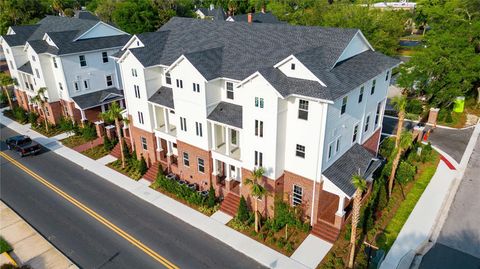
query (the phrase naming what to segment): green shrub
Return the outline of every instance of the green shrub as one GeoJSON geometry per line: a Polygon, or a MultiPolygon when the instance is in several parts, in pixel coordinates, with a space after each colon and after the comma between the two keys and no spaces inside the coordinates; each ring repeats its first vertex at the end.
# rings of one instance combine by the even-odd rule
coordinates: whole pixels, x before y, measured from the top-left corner
{"type": "Polygon", "coordinates": [[[93,125],[92,123],[88,122],[87,121],[81,129],[81,134],[84,139],[89,141],[94,139],[97,138],[97,134],[96,129],[93,125]]]}
{"type": "Polygon", "coordinates": [[[4,238],[0,236],[0,253],[7,252],[11,251],[12,249],[10,245],[8,243],[4,238]]]}
{"type": "Polygon", "coordinates": [[[26,111],[22,108],[18,106],[14,106],[12,113],[14,117],[18,122],[23,123],[27,122],[27,120],[28,120],[26,111]]]}
{"type": "Polygon", "coordinates": [[[448,123],[452,123],[453,121],[452,112],[450,111],[448,111],[445,118],[445,122],[448,123]]]}
{"type": "Polygon", "coordinates": [[[28,120],[28,123],[32,124],[32,125],[36,123],[38,119],[39,115],[36,113],[32,112],[28,112],[27,116],[28,120]]]}
{"type": "Polygon", "coordinates": [[[239,220],[237,219],[239,218],[234,218],[230,223],[231,227],[236,230],[240,231],[244,231],[248,229],[248,225],[243,222],[239,220]]]}
{"type": "Polygon", "coordinates": [[[142,175],[146,173],[148,168],[147,167],[146,161],[142,154],[140,159],[137,165],[137,171],[142,175]]]}
{"type": "Polygon", "coordinates": [[[388,138],[383,140],[383,142],[381,143],[379,152],[381,156],[387,158],[391,157],[393,151],[395,147],[395,139],[394,137],[390,137],[388,138]]]}
{"type": "Polygon", "coordinates": [[[433,150],[433,149],[430,142],[428,142],[428,144],[422,146],[422,152],[420,157],[420,161],[423,163],[427,162],[432,161],[434,157],[433,150]]]}
{"type": "Polygon", "coordinates": [[[298,227],[303,224],[300,219],[300,216],[296,215],[295,210],[295,208],[291,207],[285,202],[280,198],[276,198],[275,202],[273,223],[272,224],[272,229],[276,232],[283,228],[287,224],[292,225],[296,225],[294,226],[298,227]]]}
{"type": "Polygon", "coordinates": [[[249,218],[249,212],[247,204],[245,199],[243,195],[242,195],[240,199],[239,208],[238,206],[237,215],[237,219],[242,222],[247,222],[249,218]]]}
{"type": "Polygon", "coordinates": [[[285,246],[285,243],[283,238],[278,238],[277,243],[276,241],[276,246],[281,249],[282,248],[285,246]]]}
{"type": "Polygon", "coordinates": [[[399,183],[403,185],[407,183],[413,179],[416,173],[416,167],[408,162],[406,161],[401,161],[397,171],[396,178],[396,179],[399,183]]]}
{"type": "Polygon", "coordinates": [[[287,242],[287,244],[285,246],[285,250],[288,252],[293,252],[293,247],[291,242],[287,242]]]}
{"type": "Polygon", "coordinates": [[[70,118],[66,117],[62,117],[58,125],[60,129],[61,130],[65,132],[74,132],[75,128],[75,124],[70,118]]]}
{"type": "Polygon", "coordinates": [[[178,198],[184,200],[189,203],[195,205],[199,206],[206,205],[206,199],[199,193],[189,188],[185,185],[179,185],[176,181],[168,179],[162,176],[163,177],[158,177],[153,185],[159,188],[164,191],[172,194],[178,198]]]}
{"type": "Polygon", "coordinates": [[[210,186],[208,194],[207,203],[208,206],[211,207],[215,206],[216,200],[215,194],[215,190],[213,186],[212,182],[210,182],[210,186]]]}
{"type": "Polygon", "coordinates": [[[160,177],[164,176],[164,171],[161,163],[158,164],[158,169],[157,178],[160,177]]]}
{"type": "Polygon", "coordinates": [[[123,145],[123,153],[126,160],[128,160],[132,158],[132,155],[135,156],[136,156],[136,152],[134,150],[134,154],[132,154],[131,154],[130,150],[125,141],[122,141],[123,145]]]}
{"type": "Polygon", "coordinates": [[[421,101],[417,99],[409,99],[407,102],[405,109],[406,112],[409,113],[416,114],[418,115],[423,113],[423,105],[421,101]]]}
{"type": "Polygon", "coordinates": [[[105,150],[106,151],[110,152],[115,146],[118,141],[115,139],[109,139],[105,134],[103,137],[103,146],[105,150]]]}

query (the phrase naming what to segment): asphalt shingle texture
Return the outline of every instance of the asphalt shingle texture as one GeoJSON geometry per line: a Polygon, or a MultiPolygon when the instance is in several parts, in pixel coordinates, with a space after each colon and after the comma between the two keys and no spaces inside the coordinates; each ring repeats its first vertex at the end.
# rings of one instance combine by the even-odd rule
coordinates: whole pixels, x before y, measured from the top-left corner
{"type": "Polygon", "coordinates": [[[149,101],[172,109],[176,108],[174,106],[174,105],[172,88],[163,86],[153,94],[149,99],[149,101]]]}
{"type": "Polygon", "coordinates": [[[27,61],[26,63],[18,68],[18,72],[19,71],[33,75],[33,72],[30,61],[27,61]]]}
{"type": "Polygon", "coordinates": [[[114,101],[124,99],[123,91],[113,87],[110,88],[89,93],[78,96],[72,98],[77,105],[82,109],[86,109],[96,107],[105,104],[110,103],[114,101]]]}
{"type": "Polygon", "coordinates": [[[226,102],[220,102],[215,108],[208,116],[207,118],[210,120],[229,125],[238,128],[242,128],[242,106],[241,106],[226,102]]]}

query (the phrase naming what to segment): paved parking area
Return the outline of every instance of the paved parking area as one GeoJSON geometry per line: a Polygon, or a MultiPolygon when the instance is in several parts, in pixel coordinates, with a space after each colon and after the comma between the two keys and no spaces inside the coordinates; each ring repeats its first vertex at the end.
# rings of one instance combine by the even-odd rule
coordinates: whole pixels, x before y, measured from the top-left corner
{"type": "Polygon", "coordinates": [[[444,151],[452,157],[453,157],[459,164],[461,160],[474,129],[475,128],[462,129],[458,130],[454,129],[447,129],[438,127],[430,134],[429,140],[432,144],[444,151]]]}

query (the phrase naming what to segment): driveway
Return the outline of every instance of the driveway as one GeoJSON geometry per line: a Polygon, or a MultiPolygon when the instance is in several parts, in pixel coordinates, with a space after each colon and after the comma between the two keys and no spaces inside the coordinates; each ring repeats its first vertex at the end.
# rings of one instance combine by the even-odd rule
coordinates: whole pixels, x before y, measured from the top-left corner
{"type": "Polygon", "coordinates": [[[480,187],[480,140],[477,140],[475,147],[460,185],[449,211],[448,216],[443,226],[437,241],[433,248],[423,257],[420,268],[424,269],[435,268],[476,268],[480,268],[480,205],[479,199],[480,187]]]}

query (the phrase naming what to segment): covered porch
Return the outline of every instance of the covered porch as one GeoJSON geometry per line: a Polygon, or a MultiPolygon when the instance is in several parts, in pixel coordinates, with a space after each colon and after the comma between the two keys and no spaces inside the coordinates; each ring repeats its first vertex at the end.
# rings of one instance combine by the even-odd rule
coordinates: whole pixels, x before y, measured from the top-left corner
{"type": "Polygon", "coordinates": [[[65,110],[66,114],[72,118],[76,121],[84,122],[87,121],[94,122],[99,120],[99,114],[108,110],[113,102],[118,102],[120,107],[124,109],[125,107],[123,91],[116,88],[110,88],[78,96],[72,97],[74,107],[69,109],[68,104],[65,110]]]}

